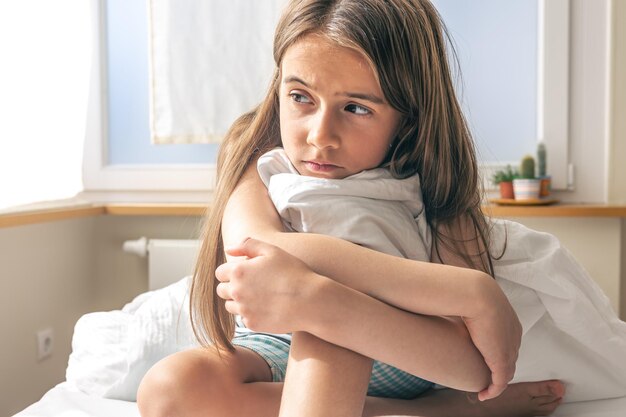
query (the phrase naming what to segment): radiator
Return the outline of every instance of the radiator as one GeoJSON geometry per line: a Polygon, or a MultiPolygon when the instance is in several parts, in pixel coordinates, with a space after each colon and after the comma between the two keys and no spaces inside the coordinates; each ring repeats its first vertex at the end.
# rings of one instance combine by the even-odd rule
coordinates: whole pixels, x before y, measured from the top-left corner
{"type": "Polygon", "coordinates": [[[161,288],[178,281],[185,276],[191,275],[194,269],[196,260],[200,245],[200,240],[154,239],[148,239],[144,236],[136,240],[125,241],[123,245],[123,250],[129,253],[133,253],[141,257],[148,257],[149,289],[153,290],[161,288]]]}

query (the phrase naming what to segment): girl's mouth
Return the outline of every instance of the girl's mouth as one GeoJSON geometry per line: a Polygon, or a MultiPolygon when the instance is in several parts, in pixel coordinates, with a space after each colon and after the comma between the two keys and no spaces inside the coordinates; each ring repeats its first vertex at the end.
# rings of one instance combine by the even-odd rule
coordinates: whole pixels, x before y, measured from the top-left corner
{"type": "Polygon", "coordinates": [[[340,168],[340,167],[332,164],[319,162],[309,161],[304,161],[305,164],[308,170],[312,172],[323,173],[328,173],[340,168]]]}

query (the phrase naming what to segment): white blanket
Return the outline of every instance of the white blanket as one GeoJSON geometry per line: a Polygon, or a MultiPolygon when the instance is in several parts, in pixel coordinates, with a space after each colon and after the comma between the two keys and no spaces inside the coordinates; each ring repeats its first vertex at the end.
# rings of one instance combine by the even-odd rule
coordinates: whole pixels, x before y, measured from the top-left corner
{"type": "Polygon", "coordinates": [[[75,325],[72,343],[72,350],[66,372],[67,386],[93,396],[120,400],[135,401],[137,389],[141,380],[148,369],[158,361],[168,355],[185,349],[198,346],[190,325],[188,291],[190,277],[186,277],[176,283],[161,289],[144,293],[138,296],[121,310],[90,313],[81,317],[75,325]]]}
{"type": "MultiPolygon", "coordinates": [[[[626,323],[619,320],[599,287],[554,236],[534,231],[514,222],[495,220],[492,235],[493,253],[500,253],[506,237],[507,249],[502,258],[494,262],[496,279],[517,313],[523,326],[523,338],[514,382],[559,379],[566,384],[565,402],[626,396],[626,323]]],[[[259,172],[280,215],[291,230],[331,235],[382,251],[419,260],[427,260],[431,244],[424,217],[417,178],[393,181],[385,170],[377,169],[340,180],[329,180],[300,176],[290,163],[281,149],[274,149],[259,159],[259,172]]]]}

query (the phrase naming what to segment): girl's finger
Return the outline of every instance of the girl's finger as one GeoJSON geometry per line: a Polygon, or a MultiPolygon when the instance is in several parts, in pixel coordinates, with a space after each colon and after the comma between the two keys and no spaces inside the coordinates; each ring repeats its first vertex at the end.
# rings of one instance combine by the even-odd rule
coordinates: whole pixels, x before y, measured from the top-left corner
{"type": "Polygon", "coordinates": [[[232,300],[226,300],[225,303],[225,307],[228,312],[234,315],[239,315],[239,307],[238,303],[232,300]]]}
{"type": "Polygon", "coordinates": [[[247,238],[242,242],[238,245],[225,248],[225,252],[229,255],[233,256],[242,257],[252,258],[263,255],[273,246],[265,242],[255,239],[251,238],[247,238]]]}
{"type": "Polygon", "coordinates": [[[222,282],[217,285],[216,290],[216,294],[221,298],[227,300],[231,299],[230,292],[228,286],[228,284],[222,282]]]}
{"type": "Polygon", "coordinates": [[[224,263],[224,264],[218,266],[215,271],[215,275],[218,281],[223,282],[228,282],[230,281],[228,273],[227,274],[229,267],[228,263],[224,263]]]}
{"type": "Polygon", "coordinates": [[[492,383],[488,388],[484,390],[479,393],[478,396],[479,401],[484,401],[492,399],[497,397],[505,390],[507,386],[506,384],[502,385],[496,385],[492,383]]]}

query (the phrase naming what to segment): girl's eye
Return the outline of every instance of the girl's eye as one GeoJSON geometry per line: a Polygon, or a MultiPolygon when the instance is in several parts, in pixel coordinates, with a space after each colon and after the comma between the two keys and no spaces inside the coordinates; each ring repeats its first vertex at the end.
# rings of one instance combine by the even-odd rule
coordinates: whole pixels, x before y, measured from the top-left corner
{"type": "Polygon", "coordinates": [[[291,93],[289,94],[293,101],[300,103],[310,103],[310,100],[304,95],[297,93],[291,93]]]}
{"type": "Polygon", "coordinates": [[[355,104],[350,104],[344,108],[348,111],[353,113],[357,115],[370,115],[371,111],[368,109],[362,106],[355,104]]]}

